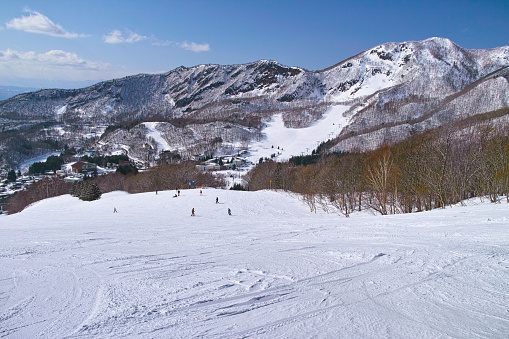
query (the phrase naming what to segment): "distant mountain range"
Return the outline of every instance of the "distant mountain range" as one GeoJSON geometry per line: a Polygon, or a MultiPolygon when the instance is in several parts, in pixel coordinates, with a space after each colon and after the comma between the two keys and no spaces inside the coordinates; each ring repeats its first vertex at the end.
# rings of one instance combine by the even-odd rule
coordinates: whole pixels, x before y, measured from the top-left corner
{"type": "Polygon", "coordinates": [[[263,129],[275,114],[281,114],[286,128],[307,127],[331,112],[330,108],[337,105],[349,106],[342,118],[349,123],[337,129],[337,134],[317,137],[330,140],[330,151],[367,150],[446,123],[509,106],[509,46],[485,50],[466,50],[443,38],[431,38],[423,41],[381,44],[321,71],[310,71],[297,67],[288,67],[266,60],[240,65],[201,65],[193,67],[180,67],[163,74],[149,75],[143,74],[101,82],[86,88],[72,90],[54,89],[21,94],[0,102],[0,117],[2,125],[0,144],[4,158],[14,163],[43,150],[60,147],[64,144],[71,146],[85,146],[107,152],[123,150],[136,159],[145,158],[148,146],[156,155],[165,150],[180,154],[184,157],[242,144],[246,147],[263,137],[263,129]],[[161,122],[155,125],[164,145],[149,136],[150,131],[143,122],[161,122]]]}
{"type": "Polygon", "coordinates": [[[27,87],[11,86],[4,86],[0,85],[0,100],[4,100],[12,97],[22,93],[31,92],[39,90],[40,88],[27,87]]]}

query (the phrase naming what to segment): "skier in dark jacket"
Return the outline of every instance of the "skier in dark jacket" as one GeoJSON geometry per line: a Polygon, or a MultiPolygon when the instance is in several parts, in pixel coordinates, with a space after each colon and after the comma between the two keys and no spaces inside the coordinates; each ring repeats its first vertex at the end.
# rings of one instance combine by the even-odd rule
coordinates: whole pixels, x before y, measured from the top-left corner
{"type": "Polygon", "coordinates": [[[220,203],[219,202],[218,197],[216,197],[216,204],[220,203]]]}
{"type": "Polygon", "coordinates": [[[231,211],[229,207],[228,210],[228,215],[231,215],[231,211]]]}

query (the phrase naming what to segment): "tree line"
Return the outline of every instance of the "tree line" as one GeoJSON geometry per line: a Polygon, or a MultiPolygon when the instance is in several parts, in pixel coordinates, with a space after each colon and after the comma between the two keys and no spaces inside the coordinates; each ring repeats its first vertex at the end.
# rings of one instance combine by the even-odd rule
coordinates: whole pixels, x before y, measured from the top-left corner
{"type": "Polygon", "coordinates": [[[509,137],[507,133],[507,125],[497,127],[489,124],[478,124],[477,126],[459,129],[452,126],[446,126],[414,136],[391,146],[387,145],[370,152],[321,155],[319,162],[312,161],[305,165],[295,165],[302,162],[292,160],[286,163],[267,161],[260,164],[247,177],[250,190],[269,189],[280,189],[300,193],[312,211],[318,208],[337,210],[347,216],[354,210],[369,209],[381,214],[409,213],[433,209],[452,205],[472,197],[486,197],[492,202],[498,202],[504,194],[509,203],[509,137]]]}
{"type": "MultiPolygon", "coordinates": [[[[43,174],[48,171],[54,171],[60,170],[62,165],[70,158],[64,152],[57,156],[50,156],[43,162],[36,162],[29,166],[28,172],[30,175],[39,174],[43,174]]],[[[118,164],[120,160],[129,161],[129,158],[125,155],[113,155],[109,156],[84,156],[80,157],[81,162],[82,161],[98,164],[97,165],[102,167],[106,167],[108,163],[118,164]]]]}
{"type": "MultiPolygon", "coordinates": [[[[382,214],[407,213],[416,212],[449,206],[473,197],[485,197],[492,202],[498,202],[504,197],[509,203],[509,138],[507,124],[494,126],[488,123],[478,124],[472,127],[446,126],[414,136],[393,145],[387,145],[371,152],[326,154],[321,150],[315,151],[312,158],[295,159],[286,163],[269,160],[260,163],[246,177],[249,190],[280,189],[300,194],[313,212],[318,208],[339,212],[347,216],[355,210],[367,209],[382,214]]],[[[213,187],[225,187],[223,179],[198,170],[192,162],[158,166],[142,172],[117,173],[88,179],[103,193],[121,189],[130,193],[187,188],[189,181],[213,187]]],[[[29,204],[42,199],[71,192],[71,185],[57,178],[46,178],[11,196],[7,209],[11,213],[19,212],[29,204]]]]}

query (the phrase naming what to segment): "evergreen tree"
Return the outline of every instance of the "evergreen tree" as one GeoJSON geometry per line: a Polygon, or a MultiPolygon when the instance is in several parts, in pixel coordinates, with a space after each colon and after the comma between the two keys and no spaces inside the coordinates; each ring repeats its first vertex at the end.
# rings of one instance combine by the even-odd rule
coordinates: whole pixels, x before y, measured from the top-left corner
{"type": "Polygon", "coordinates": [[[9,171],[7,175],[7,180],[10,182],[15,182],[17,177],[16,174],[15,169],[14,171],[13,169],[9,171]]]}
{"type": "Polygon", "coordinates": [[[97,185],[97,184],[87,181],[82,182],[78,182],[72,185],[70,195],[77,197],[82,200],[86,201],[90,201],[97,200],[101,197],[102,193],[97,185]]]}
{"type": "Polygon", "coordinates": [[[71,196],[78,197],[80,197],[81,193],[83,189],[83,182],[79,181],[80,182],[75,182],[72,187],[70,192],[71,196]]]}
{"type": "Polygon", "coordinates": [[[234,190],[244,191],[246,190],[241,184],[237,183],[235,183],[232,187],[231,189],[234,190]]]}
{"type": "Polygon", "coordinates": [[[96,183],[92,184],[92,196],[94,200],[97,200],[101,198],[102,193],[96,183]]]}
{"type": "Polygon", "coordinates": [[[81,200],[88,201],[98,200],[101,196],[101,192],[98,186],[94,183],[87,182],[83,182],[83,188],[81,193],[79,197],[81,200]]]}
{"type": "Polygon", "coordinates": [[[129,165],[119,166],[116,171],[124,175],[128,175],[126,174],[131,173],[137,174],[138,173],[138,169],[134,165],[130,164],[129,165]]]}

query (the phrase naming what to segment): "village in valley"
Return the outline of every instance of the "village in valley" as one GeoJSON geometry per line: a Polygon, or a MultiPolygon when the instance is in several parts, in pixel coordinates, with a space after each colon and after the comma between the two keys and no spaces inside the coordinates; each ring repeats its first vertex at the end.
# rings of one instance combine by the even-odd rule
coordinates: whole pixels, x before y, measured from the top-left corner
{"type": "MultiPolygon", "coordinates": [[[[157,163],[137,161],[130,159],[120,151],[111,156],[102,156],[94,150],[87,150],[72,155],[72,161],[61,164],[59,169],[54,168],[38,171],[38,169],[47,168],[43,165],[36,168],[35,164],[45,164],[47,159],[63,156],[63,152],[58,155],[52,155],[46,158],[42,157],[28,163],[22,169],[0,170],[0,214],[4,213],[2,206],[6,204],[7,198],[19,191],[25,190],[31,185],[46,177],[59,177],[64,181],[70,183],[80,182],[87,178],[110,174],[128,168],[138,171],[144,171],[157,165],[157,163]],[[104,167],[97,164],[97,159],[103,159],[104,167]],[[107,158],[112,162],[104,162],[107,158]]],[[[203,172],[210,172],[223,177],[228,189],[236,185],[247,186],[243,176],[255,165],[245,157],[248,153],[245,149],[233,155],[213,157],[209,155],[193,155],[190,160],[194,163],[196,168],[203,172]]]]}

